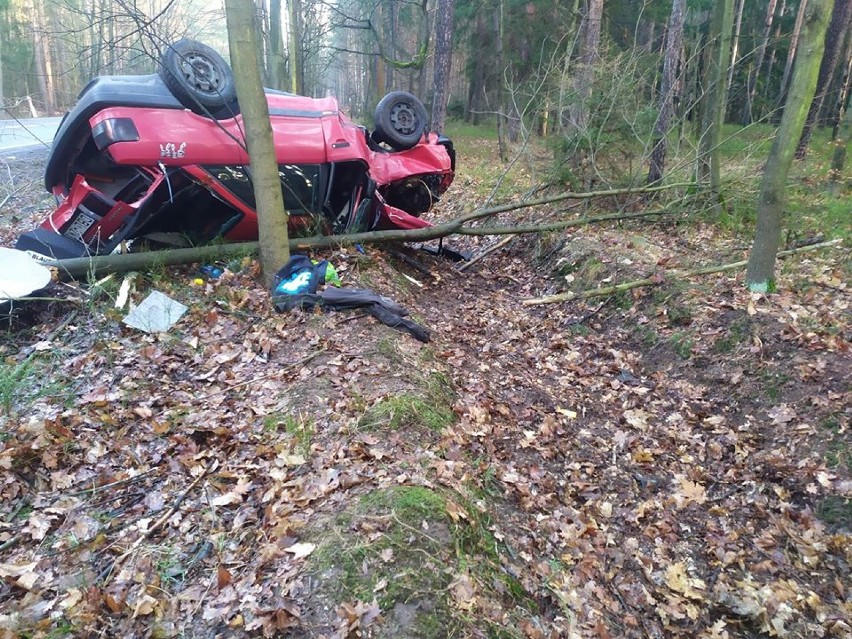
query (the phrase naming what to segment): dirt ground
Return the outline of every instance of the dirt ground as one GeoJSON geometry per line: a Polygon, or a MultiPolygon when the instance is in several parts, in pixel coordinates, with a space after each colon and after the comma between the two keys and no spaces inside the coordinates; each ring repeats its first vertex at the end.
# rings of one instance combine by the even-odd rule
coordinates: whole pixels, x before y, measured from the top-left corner
{"type": "MultiPolygon", "coordinates": [[[[378,248],[327,252],[346,285],[369,287],[402,303],[432,334],[426,345],[360,314],[273,313],[250,258],[229,263],[225,277],[196,286],[197,267],[152,270],[138,276],[135,301],[158,289],[191,307],[186,316],[166,335],[149,336],[125,327],[112,303],[121,280],[56,286],[49,294],[73,301],[33,303],[15,317],[0,339],[0,630],[8,637],[528,637],[852,637],[852,437],[850,433],[849,247],[798,256],[783,263],[776,294],[749,295],[736,272],[686,280],[662,277],[667,269],[741,260],[747,247],[701,222],[587,227],[567,234],[522,237],[461,273],[455,264],[404,248],[420,269],[378,248]],[[523,300],[566,289],[579,290],[659,274],[661,285],[581,302],[526,307],[523,300]]],[[[42,153],[9,164],[0,243],[8,246],[50,206],[39,188],[42,153]]],[[[446,216],[472,202],[461,182],[442,205],[446,216]]],[[[491,241],[453,240],[456,245],[476,252],[491,241]]]]}

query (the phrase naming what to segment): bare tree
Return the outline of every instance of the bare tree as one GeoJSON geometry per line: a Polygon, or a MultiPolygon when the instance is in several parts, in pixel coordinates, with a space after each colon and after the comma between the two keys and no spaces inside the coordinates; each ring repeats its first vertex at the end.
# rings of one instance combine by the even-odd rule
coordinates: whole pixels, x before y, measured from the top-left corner
{"type": "Polygon", "coordinates": [[[727,83],[727,74],[731,50],[731,34],[733,23],[733,0],[718,0],[715,6],[711,26],[708,61],[702,111],[702,130],[698,174],[701,179],[709,180],[718,211],[720,205],[718,202],[721,197],[721,162],[720,155],[721,131],[726,111],[727,83]]]}
{"type": "Polygon", "coordinates": [[[728,87],[732,86],[733,76],[738,60],[739,45],[745,1],[746,0],[738,0],[736,11],[736,18],[733,36],[732,45],[731,59],[728,71],[727,82],[728,87]]]}
{"type": "Polygon", "coordinates": [[[588,123],[588,103],[591,98],[595,64],[599,56],[603,0],[588,0],[582,27],[583,31],[582,46],[574,78],[574,101],[569,111],[571,124],[577,130],[582,132],[586,130],[588,123]]]}
{"type": "Polygon", "coordinates": [[[279,171],[276,158],[268,106],[261,79],[261,71],[256,59],[257,41],[255,23],[254,6],[251,0],[226,0],[225,4],[232,65],[245,133],[257,210],[261,260],[264,279],[267,285],[271,284],[274,275],[289,259],[288,228],[288,216],[284,206],[279,171]]]}
{"type": "Polygon", "coordinates": [[[749,74],[747,82],[746,97],[746,102],[743,114],[742,123],[746,125],[751,123],[752,119],[753,103],[755,95],[757,83],[764,60],[771,31],[777,4],[777,0],[769,0],[765,16],[764,27],[762,38],[756,52],[754,65],[749,74]]]}
{"type": "Polygon", "coordinates": [[[817,124],[817,118],[832,81],[843,47],[845,36],[852,22],[852,0],[835,0],[835,4],[825,40],[825,50],[820,67],[815,98],[811,104],[806,122],[796,152],[796,159],[804,159],[814,126],[817,124]]]}
{"type": "Polygon", "coordinates": [[[301,0],[288,0],[289,37],[288,41],[288,45],[290,72],[290,89],[293,93],[300,94],[304,92],[304,79],[303,68],[299,35],[300,35],[301,7],[301,0]]]}
{"type": "Polygon", "coordinates": [[[666,40],[666,48],[660,92],[659,105],[659,111],[654,130],[654,146],[651,154],[648,181],[649,185],[655,183],[661,179],[664,171],[667,151],[667,137],[673,112],[674,98],[676,83],[677,66],[681,56],[682,38],[686,4],[686,0],[673,0],[672,10],[670,15],[666,40]]]}
{"type": "Polygon", "coordinates": [[[434,87],[432,107],[431,130],[442,133],[444,129],[447,105],[450,69],[452,58],[453,24],[455,5],[455,0],[438,0],[438,4],[435,35],[435,56],[433,76],[433,83],[434,87]]]}
{"type": "Polygon", "coordinates": [[[270,0],[269,50],[269,76],[271,88],[282,89],[285,85],[285,61],[283,52],[284,48],[283,40],[281,14],[281,4],[283,0],[270,0]]]}
{"type": "Polygon", "coordinates": [[[774,284],[774,268],[781,237],[781,215],[785,201],[787,176],[793,160],[797,142],[804,126],[810,104],[814,96],[820,64],[823,52],[826,31],[834,0],[810,0],[806,18],[802,22],[801,37],[803,44],[795,65],[781,122],[768,157],[761,185],[757,209],[757,221],[754,241],[749,256],[746,277],[746,282],[751,291],[764,292],[770,291],[774,284]]]}
{"type": "Polygon", "coordinates": [[[779,102],[784,99],[796,55],[805,12],[808,4],[808,0],[800,0],[800,3],[791,37],[787,58],[778,95],[779,97],[779,102]]]}

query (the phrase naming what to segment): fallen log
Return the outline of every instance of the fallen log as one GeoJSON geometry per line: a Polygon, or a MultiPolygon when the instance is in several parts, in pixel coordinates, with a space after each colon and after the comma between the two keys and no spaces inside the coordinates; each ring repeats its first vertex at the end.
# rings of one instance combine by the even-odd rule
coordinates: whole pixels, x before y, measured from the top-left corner
{"type": "MultiPolygon", "coordinates": [[[[521,304],[528,306],[548,304],[611,295],[642,287],[658,285],[665,281],[666,277],[683,278],[695,276],[714,274],[744,268],[747,264],[747,260],[727,264],[705,267],[686,271],[682,270],[671,270],[657,276],[632,281],[605,287],[578,292],[569,292],[538,298],[523,300],[521,304]]],[[[796,254],[818,250],[842,244],[842,238],[830,241],[778,252],[777,257],[781,258],[796,254]]]]}
{"type": "MultiPolygon", "coordinates": [[[[612,189],[604,191],[570,192],[533,200],[480,209],[443,223],[421,229],[374,231],[349,234],[289,239],[290,252],[347,246],[401,241],[420,242],[446,237],[454,234],[477,235],[500,235],[544,232],[608,221],[626,220],[661,214],[660,210],[629,213],[621,213],[572,219],[535,225],[466,227],[465,224],[507,212],[549,204],[571,199],[581,200],[620,195],[653,193],[669,189],[692,187],[695,183],[680,183],[668,185],[635,189],[612,189]]],[[[155,266],[165,266],[227,259],[258,252],[258,242],[247,242],[146,252],[62,259],[43,262],[47,266],[57,269],[61,277],[70,278],[89,276],[93,277],[102,273],[141,270],[155,266]]]]}

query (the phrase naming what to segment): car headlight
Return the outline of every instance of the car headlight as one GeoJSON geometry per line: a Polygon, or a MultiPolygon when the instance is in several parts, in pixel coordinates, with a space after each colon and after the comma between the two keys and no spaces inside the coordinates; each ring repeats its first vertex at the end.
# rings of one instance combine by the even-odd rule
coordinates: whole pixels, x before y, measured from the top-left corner
{"type": "Polygon", "coordinates": [[[101,152],[114,143],[121,142],[138,141],[140,137],[138,132],[132,119],[128,118],[113,118],[104,120],[96,125],[92,130],[93,138],[96,146],[101,152]]]}

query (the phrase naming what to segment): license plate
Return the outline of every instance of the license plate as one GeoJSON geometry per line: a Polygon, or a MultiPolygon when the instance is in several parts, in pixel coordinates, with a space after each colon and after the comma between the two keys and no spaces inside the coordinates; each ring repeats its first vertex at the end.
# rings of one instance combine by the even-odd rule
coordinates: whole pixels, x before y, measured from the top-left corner
{"type": "Polygon", "coordinates": [[[65,236],[82,242],[84,233],[89,230],[95,221],[93,219],[81,214],[77,216],[62,233],[65,236]]]}

